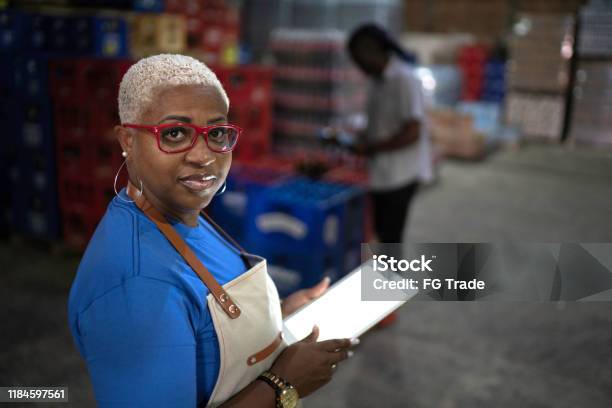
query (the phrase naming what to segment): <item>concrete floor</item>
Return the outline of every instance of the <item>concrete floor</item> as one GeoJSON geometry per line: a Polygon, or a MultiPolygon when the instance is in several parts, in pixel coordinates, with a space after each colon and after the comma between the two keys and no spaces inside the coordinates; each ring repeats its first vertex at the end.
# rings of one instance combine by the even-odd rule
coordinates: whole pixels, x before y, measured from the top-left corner
{"type": "MultiPolygon", "coordinates": [[[[505,303],[410,302],[401,309],[396,325],[366,334],[354,357],[340,366],[332,382],[304,401],[305,408],[400,407],[476,408],[481,407],[612,407],[612,303],[505,303]]],[[[439,183],[421,191],[414,203],[406,239],[415,242],[494,242],[510,240],[535,241],[612,242],[612,153],[567,149],[549,146],[529,146],[515,152],[499,152],[482,163],[446,162],[441,166],[439,183]]],[[[92,391],[85,367],[73,346],[66,324],[66,294],[78,261],[78,256],[50,255],[47,250],[21,245],[2,243],[0,249],[3,281],[0,287],[0,385],[69,385],[71,403],[57,406],[93,407],[92,391]]]]}

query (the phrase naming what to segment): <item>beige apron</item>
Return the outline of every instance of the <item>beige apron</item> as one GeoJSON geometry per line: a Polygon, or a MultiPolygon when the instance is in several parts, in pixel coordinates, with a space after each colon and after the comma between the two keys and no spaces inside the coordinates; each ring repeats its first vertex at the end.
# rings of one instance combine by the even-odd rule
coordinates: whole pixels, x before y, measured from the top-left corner
{"type": "Polygon", "coordinates": [[[167,221],[164,216],[142,196],[130,182],[126,191],[137,205],[157,226],[179,253],[198,275],[210,291],[207,301],[219,342],[220,356],[220,368],[217,381],[207,406],[215,407],[226,401],[256,379],[261,373],[270,368],[275,359],[287,345],[282,337],[282,314],[277,290],[267,271],[265,259],[248,254],[218,226],[203,213],[215,228],[241,251],[241,257],[253,266],[243,274],[221,287],[214,278],[172,226],[167,221]]]}

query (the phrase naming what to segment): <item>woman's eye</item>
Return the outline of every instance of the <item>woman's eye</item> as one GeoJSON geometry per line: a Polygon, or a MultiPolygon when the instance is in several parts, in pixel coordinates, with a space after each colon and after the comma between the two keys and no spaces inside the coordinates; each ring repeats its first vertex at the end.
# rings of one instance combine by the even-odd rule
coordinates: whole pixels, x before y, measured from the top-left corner
{"type": "Polygon", "coordinates": [[[224,138],[226,133],[224,128],[217,128],[210,130],[209,133],[208,132],[209,138],[216,140],[220,140],[224,138]]]}
{"type": "Polygon", "coordinates": [[[186,133],[185,129],[180,127],[175,127],[177,128],[172,128],[164,130],[162,133],[162,137],[168,141],[178,141],[182,140],[186,137],[186,133]]]}

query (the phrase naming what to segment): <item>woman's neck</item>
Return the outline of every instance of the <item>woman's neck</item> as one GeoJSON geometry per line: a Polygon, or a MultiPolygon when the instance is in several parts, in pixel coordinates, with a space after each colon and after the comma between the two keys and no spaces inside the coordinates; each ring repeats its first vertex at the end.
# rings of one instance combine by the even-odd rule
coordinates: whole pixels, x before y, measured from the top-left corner
{"type": "MultiPolygon", "coordinates": [[[[195,210],[183,211],[178,211],[169,207],[160,200],[152,193],[147,193],[146,188],[142,190],[138,190],[130,180],[130,184],[129,188],[132,195],[136,195],[143,194],[146,200],[166,218],[170,220],[175,220],[193,228],[198,225],[199,211],[195,210]]],[[[133,201],[137,199],[137,197],[132,196],[133,201]]]]}

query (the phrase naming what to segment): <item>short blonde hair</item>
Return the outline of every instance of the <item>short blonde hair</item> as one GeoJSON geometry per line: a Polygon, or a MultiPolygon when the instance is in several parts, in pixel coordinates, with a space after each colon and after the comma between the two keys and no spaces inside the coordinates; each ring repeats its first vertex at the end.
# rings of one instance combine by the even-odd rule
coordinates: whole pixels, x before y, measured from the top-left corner
{"type": "Polygon", "coordinates": [[[157,88],[175,85],[203,85],[210,86],[218,90],[224,101],[229,108],[229,100],[223,87],[214,72],[203,63],[189,56],[174,54],[160,54],[141,59],[130,67],[123,77],[119,87],[118,105],[119,115],[121,123],[137,123],[144,109],[153,102],[157,88]]]}

